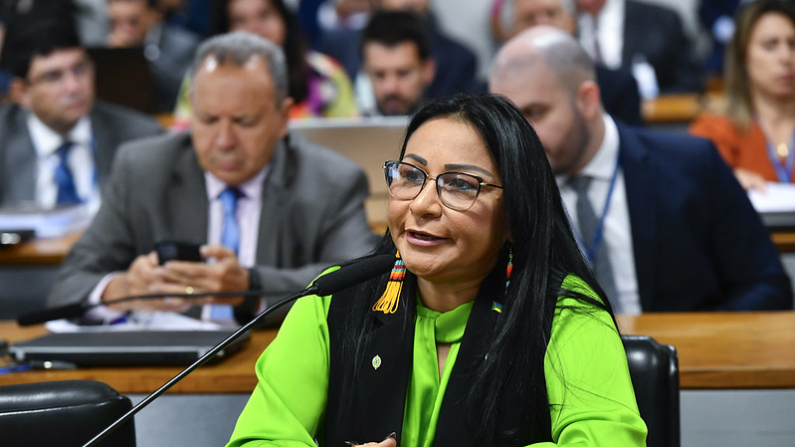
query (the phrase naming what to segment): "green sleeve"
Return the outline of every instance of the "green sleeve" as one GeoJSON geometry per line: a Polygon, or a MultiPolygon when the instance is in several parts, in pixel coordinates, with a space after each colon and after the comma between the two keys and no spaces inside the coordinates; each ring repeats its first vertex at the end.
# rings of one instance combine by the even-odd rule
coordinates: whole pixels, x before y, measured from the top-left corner
{"type": "MultiPolygon", "coordinates": [[[[537,443],[534,447],[569,446],[629,447],[646,445],[647,428],[639,413],[628,368],[626,354],[618,332],[609,314],[593,305],[571,298],[561,298],[558,302],[547,352],[545,358],[545,376],[550,405],[553,443],[537,443]]],[[[598,300],[597,295],[579,278],[570,275],[563,283],[564,288],[582,293],[598,300]]]]}
{"type": "Polygon", "coordinates": [[[331,297],[308,296],[297,301],[285,319],[275,339],[262,354],[256,365],[258,383],[237,422],[228,447],[270,445],[268,446],[315,447],[314,437],[322,427],[327,400],[329,365],[329,337],[326,317],[331,297]]]}

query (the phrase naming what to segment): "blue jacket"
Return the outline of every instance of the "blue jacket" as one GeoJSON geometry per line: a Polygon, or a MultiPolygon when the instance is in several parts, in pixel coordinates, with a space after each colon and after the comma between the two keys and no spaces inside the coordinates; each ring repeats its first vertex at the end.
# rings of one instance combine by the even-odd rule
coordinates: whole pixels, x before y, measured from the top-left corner
{"type": "Polygon", "coordinates": [[[621,164],[624,173],[641,307],[643,311],[753,310],[791,309],[793,300],[790,281],[782,266],[778,252],[761,220],[740,185],[711,142],[687,135],[642,130],[618,124],[620,143],[621,164]]]}

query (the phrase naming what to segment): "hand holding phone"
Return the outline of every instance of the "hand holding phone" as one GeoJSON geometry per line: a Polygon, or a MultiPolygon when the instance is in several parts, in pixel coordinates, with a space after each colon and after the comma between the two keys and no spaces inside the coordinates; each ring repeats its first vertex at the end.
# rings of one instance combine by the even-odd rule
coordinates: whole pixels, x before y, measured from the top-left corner
{"type": "Polygon", "coordinates": [[[158,242],[155,247],[159,264],[162,265],[169,261],[175,260],[197,262],[204,262],[200,252],[201,244],[179,241],[168,240],[158,242]]]}

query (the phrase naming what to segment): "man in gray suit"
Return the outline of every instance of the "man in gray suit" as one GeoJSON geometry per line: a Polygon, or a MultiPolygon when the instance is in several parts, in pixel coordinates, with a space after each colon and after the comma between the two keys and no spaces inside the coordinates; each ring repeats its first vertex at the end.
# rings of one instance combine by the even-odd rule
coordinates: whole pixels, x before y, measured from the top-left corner
{"type": "Polygon", "coordinates": [[[10,30],[3,55],[5,63],[14,73],[10,88],[11,96],[18,103],[0,106],[0,206],[32,201],[43,208],[50,208],[59,203],[87,203],[95,208],[99,201],[99,189],[108,179],[113,158],[119,145],[125,141],[160,133],[161,129],[155,119],[131,110],[95,100],[93,65],[85,50],[81,48],[75,29],[67,24],[48,22],[10,30]],[[65,169],[72,188],[67,194],[60,174],[65,169]]]}
{"type": "MultiPolygon", "coordinates": [[[[287,96],[286,66],[281,50],[266,40],[249,33],[239,32],[211,38],[199,48],[191,70],[193,113],[191,133],[180,133],[139,141],[121,149],[114,166],[112,180],[103,199],[103,205],[89,229],[71,250],[48,297],[49,306],[85,301],[100,303],[124,296],[154,293],[167,295],[244,290],[299,291],[329,265],[366,254],[374,243],[365,215],[363,203],[368,194],[367,178],[359,167],[338,154],[287,133],[287,121],[292,99],[287,96]],[[204,243],[200,254],[208,263],[173,261],[160,266],[155,249],[156,242],[169,239],[204,243]]],[[[263,303],[234,298],[215,297],[204,301],[202,319],[217,320],[212,314],[222,304],[234,306],[236,320],[241,321],[263,303]]],[[[116,309],[140,308],[184,311],[186,306],[198,301],[173,299],[132,301],[116,309]]],[[[278,323],[284,313],[270,320],[278,323]]]]}

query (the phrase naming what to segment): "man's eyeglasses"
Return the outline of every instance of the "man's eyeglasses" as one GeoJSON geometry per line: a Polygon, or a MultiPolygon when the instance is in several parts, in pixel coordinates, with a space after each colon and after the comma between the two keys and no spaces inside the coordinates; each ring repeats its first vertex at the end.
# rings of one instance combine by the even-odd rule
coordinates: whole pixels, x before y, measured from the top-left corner
{"type": "Polygon", "coordinates": [[[71,67],[64,70],[54,70],[45,72],[37,76],[29,81],[29,84],[41,84],[51,86],[59,85],[66,77],[70,73],[77,79],[82,80],[86,79],[93,71],[93,64],[89,61],[86,60],[78,63],[71,67]]]}
{"type": "Polygon", "coordinates": [[[426,182],[429,178],[435,180],[437,192],[442,203],[450,209],[461,211],[469,209],[476,202],[483,185],[502,189],[502,186],[484,182],[482,178],[471,174],[459,172],[445,172],[434,178],[420,168],[408,163],[396,161],[387,161],[383,166],[387,184],[390,195],[396,199],[403,200],[411,200],[417,197],[424,187],[426,182]]]}

